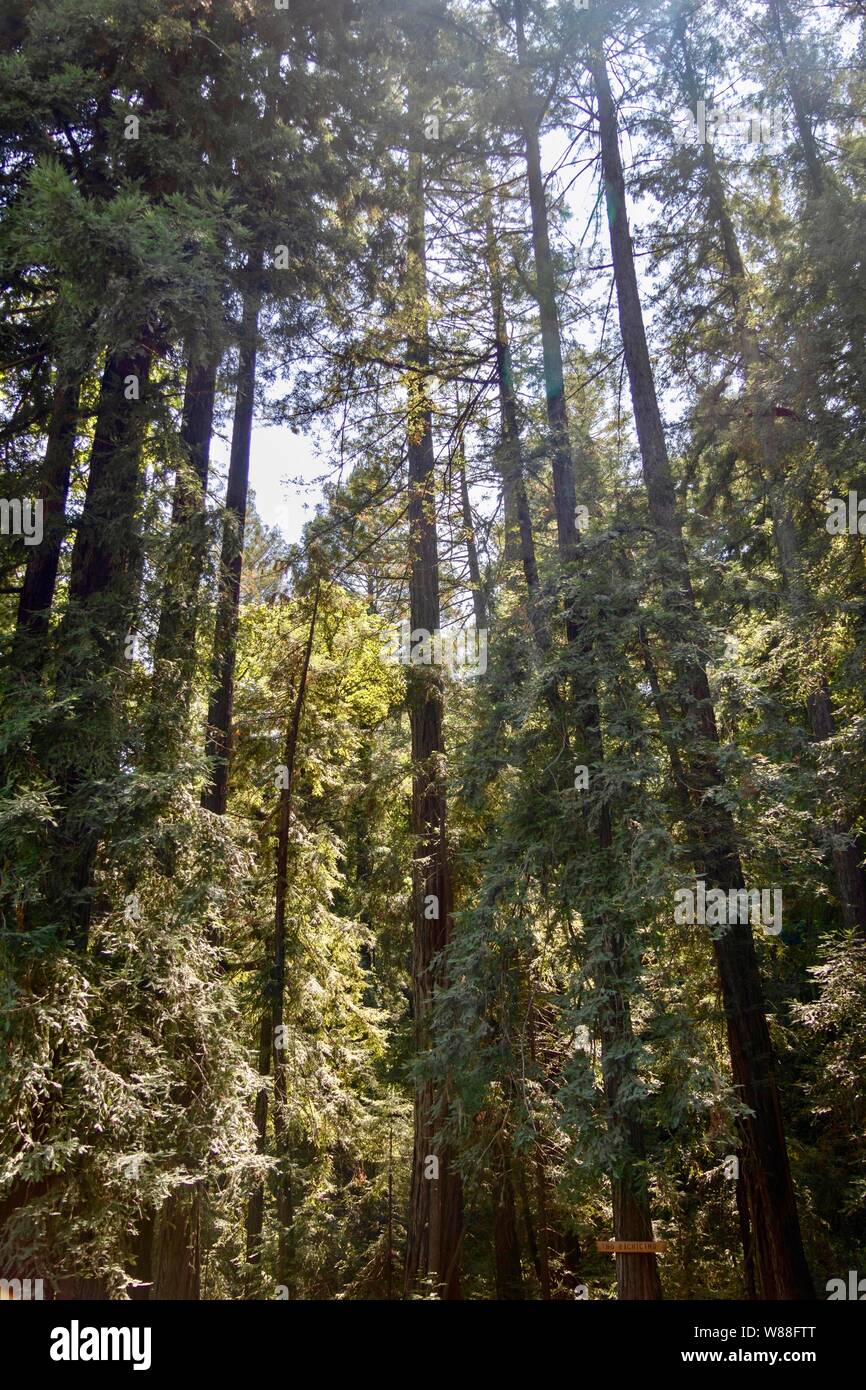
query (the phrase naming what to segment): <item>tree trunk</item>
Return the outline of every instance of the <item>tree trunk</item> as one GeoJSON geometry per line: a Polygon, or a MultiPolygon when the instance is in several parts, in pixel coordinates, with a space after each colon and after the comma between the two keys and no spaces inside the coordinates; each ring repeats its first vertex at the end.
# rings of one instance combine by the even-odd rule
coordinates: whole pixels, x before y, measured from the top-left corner
{"type": "Polygon", "coordinates": [[[163,1204],[156,1218],[152,1248],[153,1274],[152,1299],[163,1301],[197,1301],[200,1297],[201,1265],[201,1249],[200,1226],[202,1205],[198,1185],[173,1192],[163,1204]]]}
{"type": "MultiPolygon", "coordinates": [[[[586,909],[587,920],[594,920],[598,945],[596,971],[602,998],[599,1019],[609,1127],[621,1165],[610,1174],[615,1226],[618,1239],[640,1240],[652,1238],[652,1222],[644,1169],[644,1143],[642,1126],[632,1101],[621,1100],[633,1090],[628,1050],[631,1037],[630,1007],[625,982],[626,951],[624,933],[606,916],[586,909]]],[[[522,112],[547,405],[551,442],[554,501],[560,558],[566,570],[575,560],[578,542],[574,469],[565,398],[563,360],[540,150],[539,129],[527,94],[522,112]]],[[[591,758],[599,770],[604,766],[604,748],[593,668],[592,643],[580,638],[578,622],[570,610],[566,620],[567,640],[581,645],[581,667],[591,672],[588,678],[575,677],[575,694],[584,710],[581,731],[591,758]]],[[[624,1299],[661,1299],[661,1289],[656,1256],[629,1253],[616,1255],[618,1297],[624,1299]]],[[[609,807],[604,803],[599,810],[597,834],[600,859],[611,868],[612,832],[609,807]]],[[[527,68],[523,21],[523,0],[513,0],[520,68],[527,68]]]]}
{"type": "MultiPolygon", "coordinates": [[[[764,1298],[812,1298],[813,1288],[804,1253],[788,1157],[763,993],[750,924],[733,924],[713,942],[725,1006],[734,1085],[750,1111],[740,1119],[744,1180],[764,1298]]],[[[603,52],[593,53],[592,72],[598,100],[603,171],[620,323],[650,511],[660,539],[660,562],[668,607],[679,614],[683,632],[694,631],[696,612],[681,524],[647,345],[626,210],[624,177],[619,149],[618,124],[603,52]]],[[[705,668],[695,657],[684,674],[695,743],[683,752],[698,793],[722,787],[715,717],[705,668]]],[[[726,890],[745,886],[731,817],[724,808],[706,797],[693,829],[710,885],[726,890]]]]}
{"type": "MultiPolygon", "coordinates": [[[[170,551],[163,588],[158,630],[154,648],[153,701],[159,705],[161,721],[168,715],[172,722],[173,746],[182,738],[186,726],[194,676],[199,592],[207,551],[206,502],[218,363],[217,359],[197,360],[191,356],[187,365],[180,439],[181,457],[176,476],[172,506],[170,551]]],[[[158,738],[165,751],[165,730],[161,727],[158,738]]]]}
{"type": "Polygon", "coordinates": [[[493,224],[489,193],[485,193],[486,249],[496,353],[496,371],[501,421],[501,443],[505,545],[506,563],[519,556],[528,592],[529,614],[536,642],[540,650],[548,650],[549,640],[539,603],[540,593],[536,553],[530,513],[523,472],[522,455],[512,361],[505,307],[500,259],[493,224]]]}
{"type": "MultiPolygon", "coordinates": [[[[795,116],[795,121],[808,175],[811,193],[818,198],[825,192],[826,178],[823,164],[809,117],[806,99],[796,70],[792,64],[780,0],[768,0],[768,10],[777,49],[782,61],[785,79],[795,116]]],[[[785,18],[791,20],[786,8],[785,18]]]]}
{"type": "Polygon", "coordinates": [[[487,629],[488,623],[485,589],[480,569],[474,523],[468,486],[463,441],[461,437],[455,460],[458,469],[463,527],[463,535],[467,550],[468,567],[476,629],[479,632],[487,629]]]}
{"type": "MultiPolygon", "coordinates": [[[[440,957],[450,941],[452,902],[446,826],[442,672],[433,664],[409,666],[407,674],[412,744],[412,827],[416,848],[413,863],[413,989],[415,1054],[422,1056],[432,1044],[432,1014],[435,991],[445,983],[440,957]]],[[[435,471],[431,410],[428,393],[429,347],[426,300],[426,248],[422,159],[412,153],[409,168],[409,209],[407,288],[412,324],[406,352],[409,371],[408,431],[411,628],[433,636],[440,624],[435,471]]],[[[459,1299],[458,1257],[462,1233],[462,1190],[450,1148],[437,1137],[437,1109],[444,1098],[440,1084],[426,1078],[415,1087],[414,1145],[404,1291],[409,1296],[420,1282],[430,1280],[438,1297],[459,1299]]]]}
{"type": "MultiPolygon", "coordinates": [[[[633,1104],[623,1100],[623,1091],[634,1085],[633,1067],[628,1053],[633,1036],[628,992],[622,981],[627,957],[627,947],[621,931],[608,922],[602,938],[602,955],[612,963],[609,967],[599,972],[604,998],[600,1013],[601,1054],[603,1081],[609,1119],[609,1130],[614,1149],[614,1168],[611,1180],[613,1207],[614,1239],[625,1241],[652,1241],[654,1237],[645,1168],[645,1144],[643,1126],[633,1104]]],[[[655,1253],[615,1254],[618,1300],[656,1300],[662,1297],[660,1277],[655,1253]]]]}
{"type": "MultiPolygon", "coordinates": [[[[197,360],[191,354],[187,365],[180,437],[181,453],[173,493],[170,546],[154,651],[154,667],[143,763],[144,767],[172,771],[187,731],[194,682],[199,590],[206,557],[206,498],[218,362],[197,360]]],[[[151,1233],[144,1247],[140,1229],[138,1247],[146,1252],[147,1268],[139,1262],[139,1277],[151,1283],[151,1297],[191,1300],[200,1298],[200,1252],[198,1248],[202,1197],[198,1187],[171,1193],[158,1213],[147,1212],[144,1223],[151,1233]],[[185,1231],[197,1243],[188,1256],[184,1250],[180,1234],[185,1231]]],[[[195,1102],[194,1088],[189,1089],[188,1104],[195,1102]]]]}
{"type": "Polygon", "coordinates": [[[134,584],[129,581],[138,571],[136,552],[140,544],[135,526],[143,432],[142,404],[150,369],[150,354],[143,348],[122,356],[109,355],[103,371],[97,417],[91,452],[87,490],[71,558],[68,609],[64,619],[66,636],[72,627],[86,626],[94,643],[80,656],[77,646],[61,667],[57,690],[66,691],[83,665],[93,677],[122,656],[135,602],[134,584]]]}
{"type": "MultiPolygon", "coordinates": [[[[564,563],[573,562],[579,538],[576,520],[576,504],[574,472],[566,409],[562,352],[545,194],[541,167],[539,131],[528,109],[524,115],[524,136],[536,279],[536,294],[540,321],[547,414],[550,437],[555,512],[559,550],[564,563]]],[[[518,41],[523,63],[522,20],[522,0],[515,0],[515,12],[518,22],[518,41]]]]}
{"type": "Polygon", "coordinates": [[[213,643],[211,695],[209,700],[206,752],[211,761],[211,779],[202,796],[202,807],[216,814],[224,815],[227,804],[233,699],[251,439],[254,408],[259,311],[261,298],[259,283],[262,261],[261,253],[251,253],[247,267],[248,286],[244,296],[236,394],[219,571],[217,609],[213,643]]]}
{"type": "Polygon", "coordinates": [[[506,1301],[522,1300],[525,1296],[524,1291],[516,1217],[515,1195],[511,1169],[512,1163],[509,1138],[504,1135],[497,1146],[497,1161],[494,1177],[494,1258],[496,1299],[506,1301]]]}
{"type": "MultiPolygon", "coordinates": [[[[758,1299],[757,1291],[754,1250],[749,1212],[748,1199],[741,1171],[738,1171],[735,1187],[735,1196],[743,1255],[743,1273],[746,1296],[751,1302],[758,1299]]],[[[737,1155],[739,1161],[742,1155],[737,1155]]]]}
{"type": "Polygon", "coordinates": [[[287,733],[284,757],[287,770],[286,787],[281,790],[278,827],[274,935],[274,978],[271,1022],[274,1047],[274,1136],[277,1163],[276,1190],[276,1211],[278,1227],[278,1255],[277,1278],[279,1283],[290,1285],[292,1206],[291,1182],[289,1173],[285,1118],[288,1080],[284,1048],[275,1045],[284,1025],[286,936],[286,907],[288,887],[288,856],[298,735],[304,704],[319,604],[320,586],[317,582],[292,719],[287,733]]]}
{"type": "MultiPolygon", "coordinates": [[[[251,1270],[259,1266],[261,1255],[261,1239],[264,1217],[264,1182],[258,1180],[248,1200],[246,1216],[246,1261],[251,1270]]],[[[264,1009],[260,1018],[258,1068],[260,1076],[265,1079],[269,1076],[271,1067],[272,1041],[272,1019],[270,1010],[264,1009]]],[[[268,1090],[265,1084],[257,1092],[254,1115],[257,1154],[263,1155],[266,1151],[266,1142],[268,1103],[268,1090]]],[[[250,1291],[253,1286],[253,1280],[248,1278],[247,1286],[250,1291]]]]}
{"type": "Polygon", "coordinates": [[[65,514],[75,449],[81,382],[81,375],[65,375],[61,369],[55,386],[40,493],[43,509],[43,541],[29,550],[18,609],[16,637],[12,657],[13,665],[36,676],[41,671],[45,656],[45,646],[66,522],[65,514]]]}
{"type": "MultiPolygon", "coordinates": [[[[543,1153],[541,1133],[536,1131],[533,1156],[537,1217],[534,1248],[537,1253],[536,1265],[543,1302],[552,1299],[549,1252],[550,1248],[547,1191],[548,1186],[543,1153]]],[[[536,1035],[534,1011],[530,1010],[528,1018],[528,1028],[531,1063],[537,1071],[536,1035]]],[[[525,1198],[528,1225],[529,1219],[529,1203],[525,1198]]]]}
{"type": "MultiPolygon", "coordinates": [[[[150,367],[150,353],[142,346],[126,356],[108,356],[103,372],[86,495],[71,558],[68,602],[59,633],[58,699],[77,691],[76,721],[93,720],[93,728],[104,727],[98,752],[106,769],[115,770],[117,750],[112,735],[107,682],[112,668],[122,660],[128,633],[134,626],[138,595],[135,583],[139,539],[135,524],[144,423],[140,399],[145,393],[150,367]],[[126,398],[136,388],[139,398],[126,398]]],[[[55,901],[62,902],[68,914],[70,942],[78,949],[86,949],[91,912],[91,876],[101,832],[89,819],[83,824],[74,801],[83,776],[94,771],[93,751],[89,745],[72,745],[59,777],[67,813],[58,830],[57,864],[60,877],[55,884],[55,901]]]]}
{"type": "MultiPolygon", "coordinates": [[[[764,480],[769,492],[774,534],[783,586],[795,617],[807,633],[816,630],[817,618],[802,567],[799,539],[785,495],[785,474],[779,451],[774,398],[761,383],[761,351],[750,319],[748,281],[714,148],[709,142],[701,148],[709,203],[719,222],[725,262],[734,298],[736,323],[740,341],[756,447],[764,480]]],[[[834,845],[832,856],[838,893],[846,925],[862,934],[866,933],[866,873],[862,867],[863,845],[851,840],[851,822],[842,817],[835,817],[832,827],[834,839],[848,841],[841,849],[834,845]]],[[[826,679],[820,675],[818,688],[807,696],[807,717],[812,737],[818,741],[832,737],[836,729],[826,679]]],[[[678,34],[683,61],[684,85],[687,100],[697,101],[697,81],[682,20],[678,34]]]]}
{"type": "Polygon", "coordinates": [[[519,1156],[516,1163],[517,1175],[517,1185],[526,1236],[527,1247],[529,1251],[542,1294],[542,1298],[550,1299],[549,1278],[547,1284],[547,1290],[545,1294],[544,1268],[542,1264],[535,1224],[533,1220],[527,1181],[522,1161],[519,1156]]]}
{"type": "MultiPolygon", "coordinates": [[[[202,808],[223,816],[227,801],[233,695],[251,437],[254,406],[260,291],[258,280],[262,263],[261,253],[251,253],[247,266],[248,283],[244,296],[234,417],[218,583],[217,609],[212,652],[212,680],[205,751],[211,760],[211,780],[202,793],[202,808]]],[[[200,1298],[200,1257],[183,1259],[179,1232],[186,1230],[191,1240],[200,1230],[203,1195],[199,1186],[169,1194],[157,1219],[154,1247],[154,1298],[168,1297],[158,1291],[162,1286],[186,1290],[171,1297],[195,1299],[200,1298]],[[164,1239],[169,1245],[164,1253],[161,1248],[164,1239]],[[156,1272],[164,1269],[162,1281],[156,1272]]],[[[197,415],[207,410],[207,396],[199,397],[197,415]]]]}

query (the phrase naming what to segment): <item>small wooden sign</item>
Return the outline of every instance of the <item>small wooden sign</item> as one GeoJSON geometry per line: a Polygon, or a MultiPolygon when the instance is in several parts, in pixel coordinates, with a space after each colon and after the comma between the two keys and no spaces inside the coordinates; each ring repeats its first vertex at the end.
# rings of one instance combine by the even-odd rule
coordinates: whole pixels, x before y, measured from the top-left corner
{"type": "Polygon", "coordinates": [[[664,1253],[667,1249],[667,1241],[596,1241],[597,1251],[603,1253],[664,1253]]]}

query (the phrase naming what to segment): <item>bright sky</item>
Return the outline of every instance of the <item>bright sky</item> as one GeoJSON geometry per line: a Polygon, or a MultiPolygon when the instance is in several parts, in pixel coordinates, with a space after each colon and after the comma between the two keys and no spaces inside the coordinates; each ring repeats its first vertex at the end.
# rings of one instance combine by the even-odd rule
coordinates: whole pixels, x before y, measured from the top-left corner
{"type": "MultiPolygon", "coordinates": [[[[313,514],[315,503],[321,496],[320,489],[313,484],[313,479],[325,472],[325,462],[314,456],[312,441],[305,436],[294,434],[287,426],[258,424],[253,428],[250,464],[250,485],[255,494],[256,511],[267,526],[278,526],[287,540],[294,542],[300,539],[303,527],[313,514]]],[[[229,448],[228,439],[221,434],[214,439],[212,459],[215,471],[224,478],[228,466],[229,448]]]]}
{"type": "MultiPolygon", "coordinates": [[[[313,480],[327,471],[328,458],[316,458],[311,438],[293,434],[286,426],[259,424],[253,427],[250,483],[256,495],[256,507],[261,518],[268,526],[278,526],[288,541],[298,541],[305,524],[312,516],[322,491],[313,480]]],[[[575,217],[565,234],[577,239],[581,236],[595,204],[597,173],[585,169],[576,179],[573,170],[562,170],[567,185],[566,200],[575,217]]],[[[562,131],[549,131],[542,137],[542,162],[546,172],[557,169],[569,149],[562,131]]],[[[633,232],[643,215],[651,215],[651,200],[645,199],[636,206],[630,198],[629,209],[633,232]]],[[[223,474],[227,466],[228,448],[226,440],[215,440],[214,462],[223,474]]],[[[628,167],[635,153],[628,137],[623,132],[623,156],[628,167]]],[[[606,298],[609,285],[609,271],[603,271],[597,283],[606,298]]],[[[605,230],[602,226],[602,256],[607,257],[605,230]]],[[[589,331],[584,346],[590,346],[593,333],[589,331]]],[[[677,114],[685,120],[688,114],[683,109],[677,114]]]]}
{"type": "MultiPolygon", "coordinates": [[[[256,510],[265,525],[278,527],[289,542],[299,541],[304,526],[313,516],[316,503],[321,500],[321,488],[313,481],[329,470],[327,457],[316,456],[312,439],[307,436],[295,434],[285,426],[254,423],[251,446],[250,485],[255,494],[256,510]]],[[[566,148],[566,141],[560,132],[549,132],[542,139],[544,167],[549,170],[557,165],[566,148]]],[[[212,459],[216,471],[224,479],[228,466],[230,419],[226,429],[214,439],[212,459]]],[[[586,201],[586,188],[574,185],[569,193],[568,201],[574,209],[586,201]]],[[[578,218],[580,232],[586,220],[578,218]]]]}

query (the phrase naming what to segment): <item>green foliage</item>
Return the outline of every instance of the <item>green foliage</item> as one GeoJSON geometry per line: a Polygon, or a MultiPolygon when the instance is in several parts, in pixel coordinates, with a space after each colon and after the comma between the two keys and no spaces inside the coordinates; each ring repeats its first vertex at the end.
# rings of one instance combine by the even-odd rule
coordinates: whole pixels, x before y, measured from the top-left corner
{"type": "Polygon", "coordinates": [[[614,1191],[638,1193],[669,1248],[662,1270],[665,1298],[743,1298],[746,1288],[732,1159],[744,1103],[731,1081],[725,1012],[709,931],[674,920],[674,897],[714,854],[705,826],[732,824],[747,884],[784,887],[782,935],[755,933],[808,1257],[817,1283],[863,1260],[866,953],[842,887],[864,876],[863,536],[829,534],[826,499],[866,490],[863,67],[857,15],[783,15],[786,61],[768,6],[523,3],[520,40],[513,7],[453,1],[273,6],[238,0],[40,0],[10,5],[0,24],[0,401],[0,494],[58,504],[57,575],[41,622],[28,623],[17,602],[39,548],[0,538],[0,1268],[120,1299],[156,1278],[172,1210],[193,1213],[187,1241],[201,1297],[377,1300],[402,1296],[419,1094],[435,1094],[436,1143],[454,1154],[464,1198],[463,1295],[469,1299],[615,1297],[614,1263],[594,1247],[612,1229],[614,1191]],[[589,64],[602,40],[615,57],[635,250],[672,465],[697,616],[685,609],[642,486],[613,303],[589,64]],[[190,439],[193,368],[216,365],[214,428],[244,451],[245,323],[258,305],[255,418],[318,434],[324,479],[319,507],[294,546],[247,504],[236,636],[219,649],[220,532],[244,529],[190,439]],[[419,582],[435,585],[442,632],[470,631],[482,597],[490,631],[486,671],[444,670],[444,736],[434,758],[445,792],[444,854],[454,901],[423,1047],[416,1010],[420,833],[431,770],[411,761],[431,690],[381,652],[419,582]],[[540,135],[551,245],[544,255],[556,299],[581,539],[565,559],[551,480],[550,370],[539,335],[539,210],[526,199],[527,129],[540,135]],[[676,113],[726,94],[787,116],[781,151],[678,142],[676,113]],[[203,808],[207,711],[224,662],[231,664],[229,802],[225,816],[203,808]],[[436,556],[419,544],[406,453],[421,442],[432,412],[436,556]],[[407,238],[410,179],[421,162],[427,267],[407,238]],[[63,486],[51,468],[65,445],[54,408],[70,382],[78,392],[63,486]],[[707,669],[719,747],[695,696],[694,670],[707,669]],[[719,776],[689,786],[683,767],[717,759],[719,776]],[[521,546],[514,543],[514,477],[525,493],[521,546]],[[124,402],[119,363],[148,376],[124,402]],[[495,338],[498,292],[508,341],[495,338]],[[428,337],[429,364],[406,349],[428,337]]]}

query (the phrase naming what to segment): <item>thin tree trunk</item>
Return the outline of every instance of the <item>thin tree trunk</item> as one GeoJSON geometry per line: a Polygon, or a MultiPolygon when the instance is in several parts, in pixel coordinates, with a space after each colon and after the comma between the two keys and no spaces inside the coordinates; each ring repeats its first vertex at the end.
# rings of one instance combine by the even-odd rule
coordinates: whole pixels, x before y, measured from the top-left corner
{"type": "MultiPolygon", "coordinates": [[[[259,1267],[261,1256],[261,1239],[264,1217],[264,1182],[258,1180],[248,1200],[246,1216],[246,1258],[249,1268],[259,1267]]],[[[258,1060],[258,1070],[261,1077],[266,1079],[270,1075],[272,1047],[272,1023],[270,1010],[263,1010],[260,1018],[258,1060]]],[[[264,1155],[266,1148],[267,1116],[268,1112],[268,1089],[264,1084],[256,1094],[254,1121],[256,1132],[256,1147],[258,1155],[264,1155]]],[[[248,1279],[248,1289],[252,1289],[254,1280],[248,1279]]]]}
{"type": "Polygon", "coordinates": [[[474,523],[468,486],[463,442],[461,437],[455,460],[458,469],[463,527],[463,537],[467,550],[469,576],[472,595],[476,631],[487,630],[488,620],[485,589],[480,569],[474,523]]]}
{"type": "Polygon", "coordinates": [[[498,1145],[497,1160],[494,1176],[494,1261],[496,1296],[498,1300],[511,1301],[524,1299],[524,1291],[516,1213],[510,1146],[508,1136],[503,1136],[498,1145]]]}
{"type": "MultiPolygon", "coordinates": [[[[526,1176],[521,1160],[517,1160],[517,1187],[526,1235],[527,1245],[536,1275],[544,1298],[544,1288],[543,1269],[541,1261],[536,1229],[533,1219],[526,1176]]],[[[548,1284],[547,1298],[551,1297],[548,1284]]]]}
{"type": "Polygon", "coordinates": [[[735,1187],[735,1196],[743,1255],[743,1271],[745,1292],[748,1299],[753,1301],[758,1299],[752,1231],[749,1216],[748,1198],[741,1172],[738,1171],[735,1187]]]}
{"type": "MultiPolygon", "coordinates": [[[[416,846],[413,864],[413,994],[416,1055],[422,1055],[431,1047],[434,994],[444,982],[441,964],[432,963],[448,947],[451,931],[452,897],[446,826],[446,797],[442,765],[444,760],[442,672],[433,665],[408,668],[408,693],[412,741],[412,828],[416,846]]],[[[432,637],[440,623],[435,464],[427,377],[430,357],[426,307],[426,250],[422,156],[412,153],[409,166],[409,213],[407,291],[411,304],[412,323],[406,358],[410,370],[408,423],[410,561],[410,607],[412,631],[423,630],[432,637]]],[[[437,1294],[444,1299],[459,1299],[458,1259],[462,1230],[462,1192],[451,1149],[437,1138],[437,1109],[443,1097],[441,1086],[428,1078],[416,1085],[413,1162],[404,1290],[410,1295],[421,1281],[431,1280],[437,1294]]]]}
{"type": "Polygon", "coordinates": [[[388,1155],[388,1215],[387,1234],[388,1248],[387,1271],[387,1301],[393,1300],[394,1265],[393,1198],[393,1115],[389,1120],[388,1155]]]}
{"type": "MultiPolygon", "coordinates": [[[[549,1254],[549,1224],[547,1194],[547,1177],[545,1169],[540,1133],[536,1133],[533,1160],[537,1214],[537,1222],[535,1230],[535,1247],[537,1251],[536,1265],[540,1283],[542,1300],[550,1302],[552,1295],[549,1254]]],[[[528,1022],[530,1053],[533,1068],[537,1068],[536,1039],[534,1011],[530,1011],[528,1022]]],[[[528,1216],[529,1207],[527,1200],[526,1207],[528,1216]]]]}
{"type": "Polygon", "coordinates": [[[785,80],[795,116],[795,121],[808,175],[811,192],[817,199],[826,191],[826,174],[809,117],[807,103],[798,74],[791,60],[787,33],[783,18],[791,22],[786,6],[784,17],[779,0],[768,0],[768,11],[778,52],[781,57],[785,80]]]}
{"type": "MultiPolygon", "coordinates": [[[[520,442],[512,358],[509,339],[502,276],[501,261],[494,225],[490,189],[486,186],[483,198],[485,230],[485,256],[487,264],[496,357],[497,383],[501,414],[503,499],[506,560],[511,562],[523,556],[523,543],[521,493],[524,508],[526,503],[523,481],[520,442]]],[[[534,548],[530,534],[530,548],[533,564],[533,585],[537,585],[537,571],[534,567],[534,548]]]]}
{"type": "Polygon", "coordinates": [[[293,805],[294,778],[298,737],[306,692],[320,597],[320,585],[317,581],[294,709],[285,744],[286,787],[281,790],[278,828],[274,939],[274,979],[271,1023],[274,1042],[274,1132],[275,1150],[278,1167],[276,1181],[277,1192],[276,1209],[278,1228],[278,1283],[290,1284],[292,1205],[291,1182],[287,1167],[288,1158],[285,1120],[288,1078],[284,1048],[275,1045],[284,1025],[285,993],[286,923],[289,835],[293,805]]]}
{"type": "Polygon", "coordinates": [[[524,123],[525,148],[536,276],[536,295],[539,311],[554,493],[554,504],[559,550],[563,561],[568,563],[574,560],[579,537],[576,521],[576,501],[573,461],[568,429],[564,383],[564,370],[544,186],[541,169],[539,132],[528,113],[524,123]]]}
{"type": "Polygon", "coordinates": [[[549,1222],[547,1196],[547,1180],[542,1152],[537,1146],[534,1158],[536,1201],[538,1217],[536,1234],[538,1246],[542,1301],[550,1301],[552,1296],[549,1255],[549,1222]]]}
{"type": "MultiPolygon", "coordinates": [[[[191,355],[187,365],[180,437],[181,457],[176,474],[172,507],[170,552],[162,594],[159,623],[154,649],[153,701],[159,705],[161,718],[171,717],[175,745],[185,730],[194,679],[199,593],[207,553],[206,502],[218,363],[216,359],[198,360],[191,355]]],[[[165,728],[158,734],[165,754],[165,728]]]]}
{"type": "MultiPolygon", "coordinates": [[[[620,1162],[610,1176],[616,1240],[652,1240],[652,1221],[644,1168],[645,1148],[641,1123],[632,1101],[623,1100],[633,1089],[629,1048],[632,1032],[626,980],[626,944],[623,932],[606,913],[595,915],[598,934],[596,968],[603,1002],[598,1012],[609,1129],[620,1162]]],[[[568,428],[561,339],[540,154],[539,127],[526,94],[522,113],[548,416],[551,444],[554,499],[560,559],[566,568],[575,562],[578,540],[573,457],[568,428]]],[[[618,1298],[625,1299],[661,1299],[661,1286],[655,1254],[616,1254],[618,1298]]],[[[592,675],[581,683],[582,731],[589,753],[600,771],[604,761],[604,750],[595,680],[592,675]]],[[[611,870],[612,828],[607,803],[600,806],[597,833],[600,860],[611,870]]],[[[582,665],[592,672],[592,644],[580,637],[578,623],[570,609],[565,623],[568,642],[581,644],[582,665]]],[[[525,71],[526,53],[523,20],[523,0],[514,0],[518,61],[525,71]]]]}
{"type": "MultiPolygon", "coordinates": [[[[764,1298],[812,1298],[813,1288],[802,1245],[761,982],[750,924],[733,924],[713,942],[724,1001],[734,1084],[750,1112],[739,1119],[744,1179],[764,1298]]],[[[603,169],[620,323],[650,511],[661,541],[660,560],[668,607],[679,614],[684,632],[695,628],[696,612],[682,530],[647,345],[628,222],[616,114],[603,53],[596,51],[592,57],[592,72],[598,100],[603,169]]],[[[693,736],[700,748],[686,750],[689,767],[699,793],[723,786],[717,755],[718,737],[706,669],[693,657],[685,674],[693,736]]],[[[733,822],[725,808],[706,797],[693,829],[710,884],[726,891],[744,887],[733,822]]]]}
{"type": "Polygon", "coordinates": [[[219,571],[217,608],[213,645],[211,694],[209,699],[206,752],[211,761],[210,781],[202,796],[202,807],[219,815],[224,814],[227,806],[233,700],[251,440],[254,409],[259,312],[261,297],[259,281],[262,265],[261,253],[251,253],[247,267],[248,286],[244,296],[236,394],[219,571]]]}
{"type": "Polygon", "coordinates": [[[538,647],[543,651],[549,649],[549,639],[539,603],[540,591],[536,552],[523,470],[521,442],[514,383],[513,364],[509,340],[500,260],[493,223],[489,192],[485,192],[486,251],[496,354],[496,374],[500,406],[503,497],[506,563],[519,556],[528,592],[530,620],[538,647]]]}

